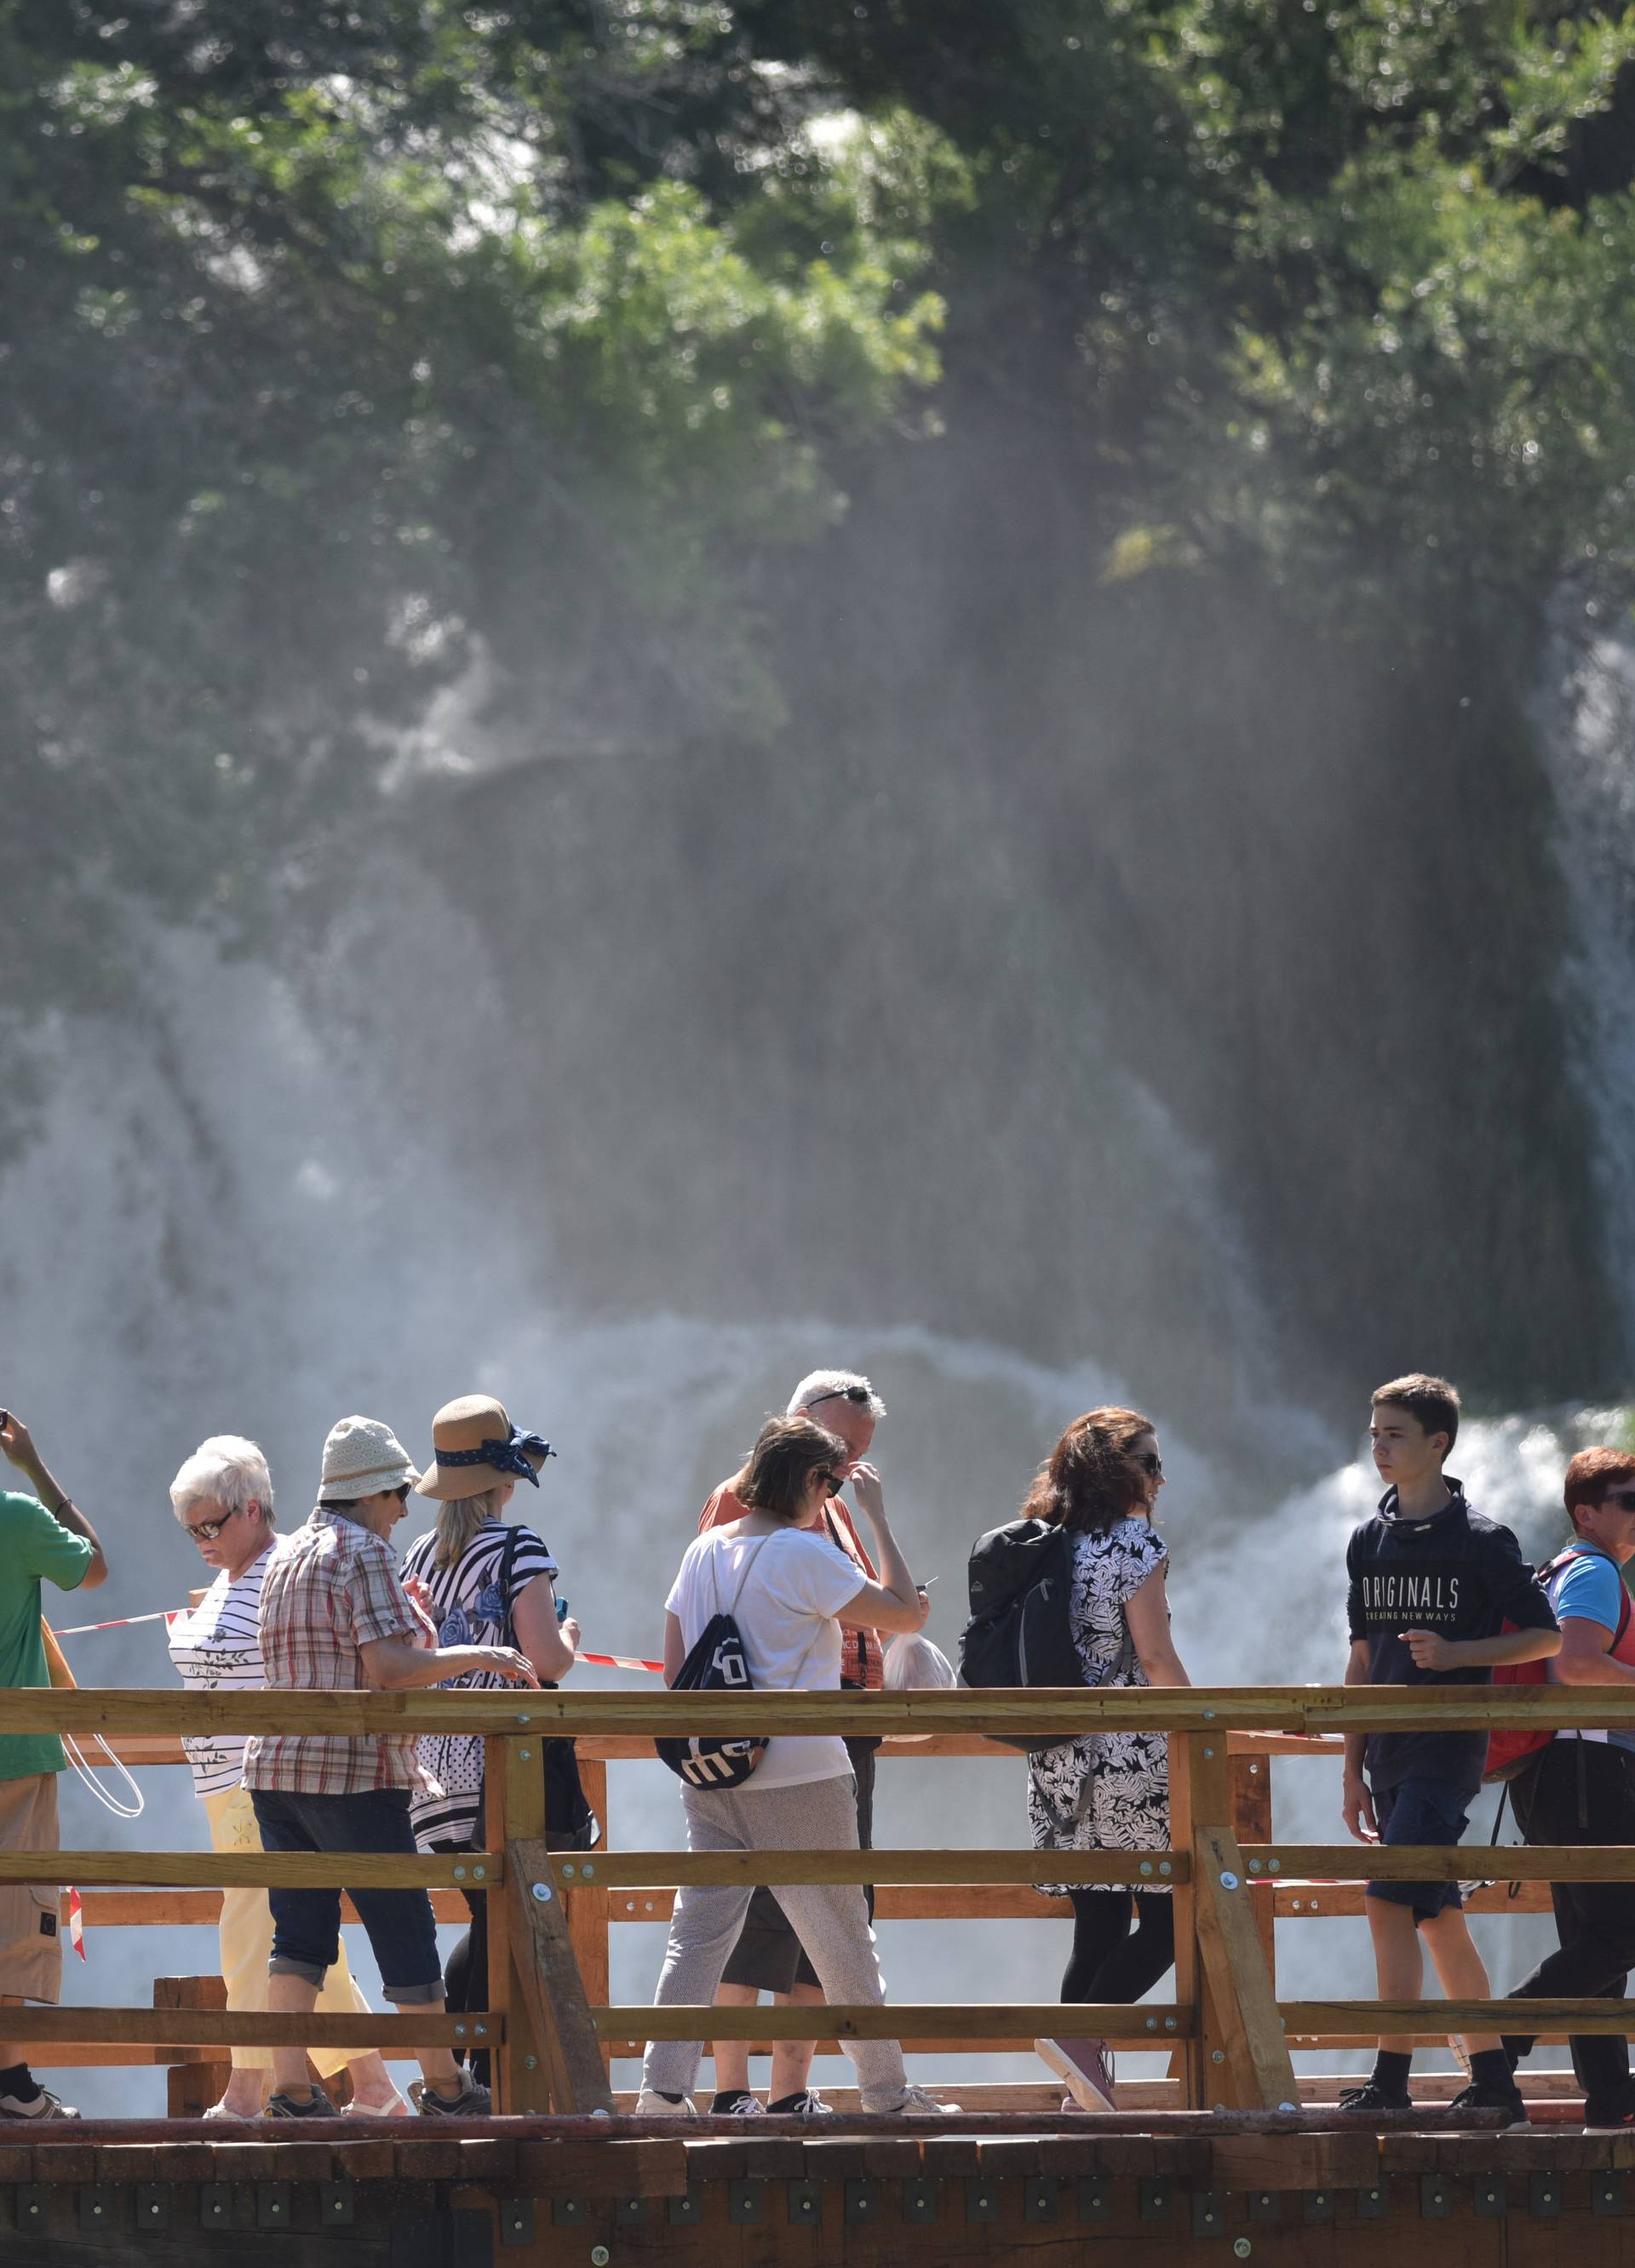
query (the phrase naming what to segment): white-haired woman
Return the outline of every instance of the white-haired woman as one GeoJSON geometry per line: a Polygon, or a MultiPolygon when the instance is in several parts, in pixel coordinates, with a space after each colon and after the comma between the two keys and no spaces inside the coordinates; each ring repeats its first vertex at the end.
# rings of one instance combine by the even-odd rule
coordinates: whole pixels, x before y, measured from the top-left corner
{"type": "MultiPolygon", "coordinates": [[[[265,1458],[256,1443],[241,1437],[217,1436],[205,1440],[181,1466],[169,1491],[175,1516],[216,1576],[196,1609],[172,1622],[168,1638],[173,1662],[184,1683],[199,1691],[261,1690],[267,1683],[259,1638],[259,1605],[263,1579],[276,1545],[273,1488],[265,1458]]],[[[213,1733],[184,1739],[197,1798],[203,1802],[214,1850],[261,1852],[262,1845],[248,1793],[242,1783],[244,1737],[213,1733]]],[[[220,1925],[221,1962],[229,2010],[265,2011],[273,1926],[266,1890],[239,1887],[224,1890],[220,1925]]],[[[323,2078],[350,2069],[352,2111],[375,2116],[407,2115],[409,2109],[379,2053],[314,2050],[312,2059],[323,2078]]],[[[234,2048],[227,2090],[206,2116],[260,2117],[270,2081],[271,2055],[267,2049],[234,2048]]],[[[367,2000],[350,1977],[343,1946],[316,2004],[325,2013],[370,2013],[367,2000]]]]}

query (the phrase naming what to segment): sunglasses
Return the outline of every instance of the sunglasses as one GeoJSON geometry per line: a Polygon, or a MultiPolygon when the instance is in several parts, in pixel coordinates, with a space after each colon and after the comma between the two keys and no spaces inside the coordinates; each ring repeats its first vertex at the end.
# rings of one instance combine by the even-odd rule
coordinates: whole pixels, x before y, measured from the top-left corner
{"type": "Polygon", "coordinates": [[[198,1543],[214,1542],[236,1514],[236,1508],[221,1519],[194,1523],[183,1523],[191,1537],[198,1543]]]}
{"type": "Polygon", "coordinates": [[[1152,1477],[1163,1477],[1164,1470],[1160,1456],[1155,1452],[1142,1452],[1136,1454],[1134,1461],[1152,1477]]]}
{"type": "Polygon", "coordinates": [[[836,1496],[845,1483],[846,1476],[830,1470],[820,1471],[814,1470],[811,1478],[822,1482],[827,1497],[836,1496]]]}
{"type": "Polygon", "coordinates": [[[1624,1489],[1609,1491],[1602,1499],[1602,1504],[1612,1506],[1627,1512],[1635,1512],[1635,1491],[1624,1489]]]}
{"type": "Polygon", "coordinates": [[[843,1388],[831,1390],[819,1395],[805,1406],[809,1410],[832,1399],[843,1399],[860,1406],[868,1406],[872,1398],[870,1389],[861,1385],[853,1385],[843,1388]]]}

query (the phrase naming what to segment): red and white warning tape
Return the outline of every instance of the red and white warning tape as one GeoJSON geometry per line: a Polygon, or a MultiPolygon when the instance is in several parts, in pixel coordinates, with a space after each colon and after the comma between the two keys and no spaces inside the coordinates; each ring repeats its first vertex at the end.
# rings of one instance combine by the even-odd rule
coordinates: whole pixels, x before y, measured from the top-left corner
{"type": "MultiPolygon", "coordinates": [[[[53,1635],[57,1638],[89,1634],[114,1628],[162,1621],[168,1626],[188,1609],[175,1609],[55,1630],[53,1635]]],[[[581,1652],[578,1657],[580,1661],[595,1666],[613,1667],[662,1675],[662,1663],[637,1658],[616,1656],[592,1652],[581,1652]]]]}

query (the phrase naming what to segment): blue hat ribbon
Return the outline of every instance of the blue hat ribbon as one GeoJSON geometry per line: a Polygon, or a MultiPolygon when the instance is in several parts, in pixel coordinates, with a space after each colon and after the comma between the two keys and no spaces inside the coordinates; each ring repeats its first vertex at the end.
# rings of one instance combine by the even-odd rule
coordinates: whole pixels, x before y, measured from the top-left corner
{"type": "Polygon", "coordinates": [[[460,1451],[435,1450],[435,1461],[439,1469],[486,1465],[525,1477],[532,1485],[539,1486],[538,1474],[527,1452],[531,1451],[544,1460],[556,1454],[549,1442],[536,1432],[526,1432],[513,1425],[508,1440],[490,1439],[474,1449],[460,1451]]]}

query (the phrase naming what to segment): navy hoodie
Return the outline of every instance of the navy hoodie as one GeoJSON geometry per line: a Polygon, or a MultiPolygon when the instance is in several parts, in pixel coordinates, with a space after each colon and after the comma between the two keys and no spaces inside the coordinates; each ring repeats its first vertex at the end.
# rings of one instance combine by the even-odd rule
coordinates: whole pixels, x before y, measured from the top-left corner
{"type": "MultiPolygon", "coordinates": [[[[1459,1481],[1447,1476],[1451,1502],[1427,1520],[1410,1521],[1397,1517],[1395,1488],[1382,1498],[1377,1514],[1354,1530],[1346,1551],[1350,1637],[1368,1643],[1370,1684],[1483,1685],[1491,1683],[1491,1668],[1484,1666],[1435,1672],[1417,1667],[1401,1633],[1422,1629],[1452,1639],[1484,1639],[1499,1635],[1505,1621],[1519,1628],[1554,1630],[1558,1626],[1544,1591],[1524,1560],[1512,1531],[1469,1509],[1459,1481]]],[[[1368,1735],[1365,1764],[1373,1786],[1390,1789],[1409,1777],[1432,1778],[1474,1793],[1482,1781],[1488,1737],[1484,1732],[1421,1732],[1368,1735]]]]}

